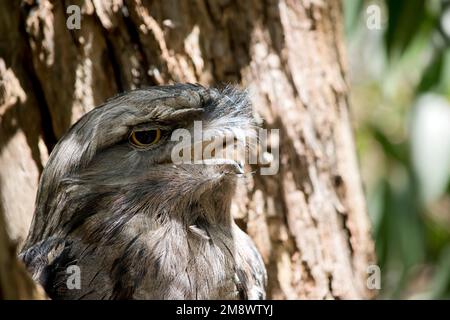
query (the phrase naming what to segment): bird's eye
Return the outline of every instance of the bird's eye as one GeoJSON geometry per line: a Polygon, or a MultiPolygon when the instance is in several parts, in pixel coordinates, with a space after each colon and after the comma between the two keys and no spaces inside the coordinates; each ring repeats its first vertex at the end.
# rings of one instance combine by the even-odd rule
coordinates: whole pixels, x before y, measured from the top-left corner
{"type": "Polygon", "coordinates": [[[157,129],[144,130],[140,131],[133,131],[130,136],[129,139],[132,144],[136,146],[141,148],[150,146],[156,144],[161,138],[161,131],[158,127],[157,129]]]}

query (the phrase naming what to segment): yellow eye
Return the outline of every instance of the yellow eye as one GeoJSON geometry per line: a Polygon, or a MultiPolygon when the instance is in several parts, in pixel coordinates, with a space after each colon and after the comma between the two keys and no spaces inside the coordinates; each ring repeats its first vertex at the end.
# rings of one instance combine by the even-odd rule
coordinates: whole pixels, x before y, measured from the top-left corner
{"type": "Polygon", "coordinates": [[[158,127],[157,129],[144,130],[140,131],[133,131],[131,134],[129,139],[132,144],[138,147],[147,147],[155,144],[160,140],[161,136],[161,131],[158,127]]]}

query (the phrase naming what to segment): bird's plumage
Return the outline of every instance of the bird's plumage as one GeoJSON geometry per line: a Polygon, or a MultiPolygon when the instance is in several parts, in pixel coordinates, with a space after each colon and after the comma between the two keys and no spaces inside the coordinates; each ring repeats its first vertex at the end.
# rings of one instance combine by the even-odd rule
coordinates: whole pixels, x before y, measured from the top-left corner
{"type": "Polygon", "coordinates": [[[37,197],[35,214],[29,235],[20,256],[37,281],[41,283],[51,298],[69,299],[261,299],[265,297],[266,274],[260,255],[249,237],[236,226],[230,214],[230,204],[236,182],[233,165],[205,164],[174,164],[171,160],[171,151],[175,143],[166,135],[179,127],[192,131],[194,119],[203,121],[203,133],[222,136],[235,129],[242,136],[254,134],[251,110],[246,94],[233,89],[217,90],[189,84],[181,84],[135,90],[115,97],[83,116],[56,145],[42,175],[37,197]],[[138,127],[162,128],[166,134],[158,145],[144,150],[135,149],[128,141],[130,130],[138,127]],[[81,289],[69,289],[66,282],[68,277],[67,268],[76,264],[81,270],[81,289]]]}

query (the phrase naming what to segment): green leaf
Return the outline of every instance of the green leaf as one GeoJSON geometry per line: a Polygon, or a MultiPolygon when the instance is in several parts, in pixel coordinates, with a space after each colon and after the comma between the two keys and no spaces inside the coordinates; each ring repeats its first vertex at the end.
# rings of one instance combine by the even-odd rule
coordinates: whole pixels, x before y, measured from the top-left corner
{"type": "Polygon", "coordinates": [[[444,57],[443,52],[440,52],[432,61],[426,68],[422,76],[422,78],[416,90],[416,95],[430,90],[438,85],[440,81],[442,76],[442,72],[444,64],[444,57]]]}
{"type": "Polygon", "coordinates": [[[375,139],[382,147],[385,154],[389,157],[397,161],[406,166],[408,166],[409,161],[408,157],[407,146],[404,144],[393,144],[390,140],[379,128],[375,126],[371,126],[370,128],[375,139]]]}
{"type": "Polygon", "coordinates": [[[385,36],[386,47],[388,56],[392,57],[403,54],[406,49],[420,29],[425,19],[425,1],[421,0],[385,0],[388,13],[388,24],[385,36]]]}

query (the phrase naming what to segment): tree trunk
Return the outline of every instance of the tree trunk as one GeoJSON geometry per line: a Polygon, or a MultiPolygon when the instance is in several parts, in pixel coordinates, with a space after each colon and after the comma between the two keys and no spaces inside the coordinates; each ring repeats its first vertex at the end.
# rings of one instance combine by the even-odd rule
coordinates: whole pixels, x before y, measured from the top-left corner
{"type": "Polygon", "coordinates": [[[46,296],[41,286],[35,283],[27,272],[25,267],[21,262],[17,260],[17,245],[10,240],[5,227],[5,222],[3,213],[0,206],[0,300],[9,299],[46,299],[46,296]]]}
{"type": "Polygon", "coordinates": [[[234,201],[233,212],[240,226],[250,234],[263,256],[269,274],[268,297],[276,299],[315,298],[365,298],[373,296],[366,286],[367,267],[374,262],[373,247],[348,113],[345,51],[343,47],[341,4],[337,1],[306,0],[302,1],[286,0],[247,1],[227,0],[156,1],[136,0],[40,1],[24,0],[20,6],[14,1],[1,1],[0,6],[1,25],[0,77],[3,96],[0,102],[0,190],[9,232],[16,241],[23,239],[30,220],[39,174],[54,143],[83,114],[118,92],[144,86],[178,82],[196,82],[210,86],[232,83],[249,89],[256,114],[262,119],[265,128],[280,129],[280,170],[277,175],[267,176],[255,175],[239,187],[234,201]],[[81,29],[70,30],[65,26],[69,15],[65,9],[72,4],[80,5],[82,13],[81,29]]]}

